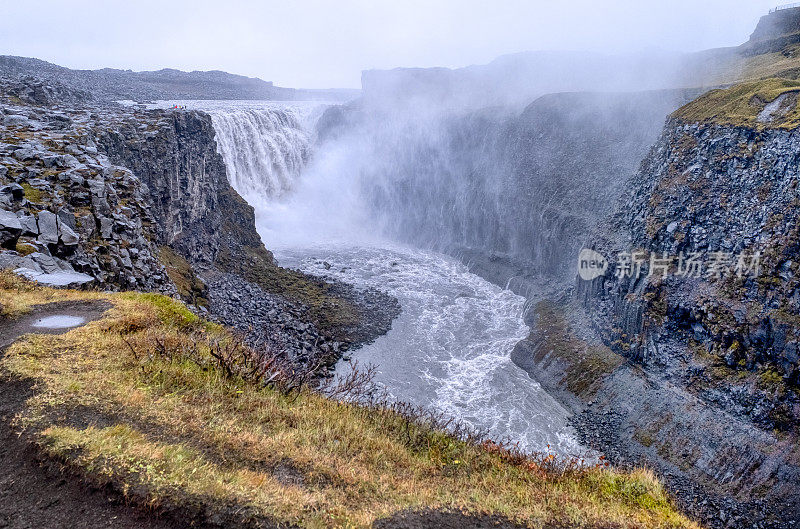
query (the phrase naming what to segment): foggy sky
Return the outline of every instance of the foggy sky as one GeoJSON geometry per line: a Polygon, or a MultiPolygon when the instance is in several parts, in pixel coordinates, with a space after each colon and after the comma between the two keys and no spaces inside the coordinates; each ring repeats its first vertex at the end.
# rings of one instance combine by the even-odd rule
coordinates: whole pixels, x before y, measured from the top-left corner
{"type": "Polygon", "coordinates": [[[0,0],[0,54],[31,56],[72,68],[110,67],[137,70],[151,70],[169,67],[185,70],[218,69],[273,81],[280,86],[317,88],[330,87],[360,87],[360,70],[404,66],[436,66],[457,67],[488,62],[499,55],[527,50],[589,50],[613,52],[650,50],[689,51],[737,45],[747,40],[761,15],[784,1],[754,0],[387,0],[214,0],[155,1],[151,0],[0,0]]]}

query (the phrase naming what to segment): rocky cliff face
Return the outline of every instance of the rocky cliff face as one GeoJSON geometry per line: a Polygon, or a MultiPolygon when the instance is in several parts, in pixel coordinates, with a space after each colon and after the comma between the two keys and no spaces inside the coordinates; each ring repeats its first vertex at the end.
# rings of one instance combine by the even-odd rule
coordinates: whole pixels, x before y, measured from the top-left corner
{"type": "Polygon", "coordinates": [[[781,9],[764,16],[760,20],[749,41],[742,46],[742,51],[748,54],[757,54],[780,51],[786,47],[800,42],[800,8],[781,9]]]}
{"type": "MultiPolygon", "coordinates": [[[[140,177],[148,189],[152,214],[158,219],[160,244],[170,246],[201,269],[207,269],[215,263],[221,247],[234,252],[242,247],[261,248],[261,243],[256,232],[253,210],[228,185],[224,162],[216,150],[213,128],[209,116],[198,112],[167,112],[153,111],[143,113],[135,112],[112,128],[97,129],[95,138],[98,148],[114,162],[129,168],[140,177]]],[[[263,252],[263,259],[272,259],[268,253],[263,252]]]]}
{"type": "Polygon", "coordinates": [[[699,510],[713,527],[737,527],[746,521],[760,527],[787,527],[790,521],[797,523],[798,481],[800,477],[798,363],[800,309],[798,289],[798,131],[790,125],[774,127],[766,117],[770,100],[749,98],[745,107],[754,115],[753,126],[736,126],[718,108],[715,117],[706,121],[685,120],[709,101],[701,99],[675,114],[635,176],[629,180],[618,208],[586,242],[610,261],[607,272],[592,281],[577,280],[577,303],[561,314],[574,342],[552,346],[552,316],[537,314],[531,339],[517,348],[516,360],[554,389],[581,397],[573,402],[586,440],[622,461],[646,462],[664,474],[690,508],[699,510]],[[595,368],[590,393],[576,388],[576,368],[588,359],[595,368]],[[593,332],[580,323],[589,321],[609,350],[587,353],[593,332]],[[700,508],[696,504],[698,490],[710,494],[700,508]],[[615,366],[614,357],[626,363],[615,366]],[[636,274],[637,260],[643,273],[636,274]]]}
{"type": "Polygon", "coordinates": [[[90,128],[98,125],[97,115],[90,110],[55,110],[21,104],[2,104],[3,127],[0,148],[0,178],[4,185],[0,194],[0,207],[4,211],[3,244],[7,250],[0,256],[4,267],[24,268],[29,276],[47,275],[47,281],[84,283],[91,280],[102,288],[122,289],[137,288],[173,293],[174,287],[158,257],[158,224],[151,211],[149,193],[145,184],[129,168],[114,164],[98,150],[90,128]]]}
{"type": "Polygon", "coordinates": [[[797,271],[798,233],[798,135],[796,130],[761,130],[712,124],[685,123],[677,119],[671,121],[631,185],[616,219],[623,233],[617,244],[644,251],[643,276],[650,273],[650,258],[675,257],[666,278],[661,271],[638,280],[603,278],[590,296],[628,298],[616,307],[617,319],[638,303],[639,318],[620,321],[616,338],[623,338],[626,355],[645,363],[668,363],[672,351],[657,346],[661,334],[683,332],[694,365],[693,376],[740,387],[738,406],[765,428],[794,432],[800,412],[796,392],[800,367],[798,353],[800,298],[797,271]],[[699,263],[697,270],[689,269],[692,257],[699,263]]]}
{"type": "MultiPolygon", "coordinates": [[[[48,243],[52,254],[71,263],[77,270],[91,275],[102,286],[114,288],[166,288],[172,283],[159,263],[159,253],[166,252],[165,261],[172,261],[168,269],[182,294],[197,302],[202,289],[195,276],[196,272],[213,270],[222,247],[227,255],[272,266],[272,257],[262,246],[255,229],[253,210],[232,190],[227,181],[224,163],[215,148],[213,128],[209,116],[195,112],[135,111],[112,107],[94,107],[83,110],[56,110],[23,104],[3,106],[6,160],[7,202],[17,215],[32,214],[38,221],[39,234],[29,230],[36,243],[48,243]],[[53,235],[43,232],[52,213],[64,221],[53,235]]],[[[7,245],[17,245],[19,240],[8,240],[7,245]]]]}

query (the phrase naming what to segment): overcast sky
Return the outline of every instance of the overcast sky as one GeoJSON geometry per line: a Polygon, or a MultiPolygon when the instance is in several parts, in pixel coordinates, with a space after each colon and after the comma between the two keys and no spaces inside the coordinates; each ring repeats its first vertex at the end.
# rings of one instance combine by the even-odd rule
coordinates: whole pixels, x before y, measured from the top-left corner
{"type": "Polygon", "coordinates": [[[171,67],[186,70],[218,69],[273,81],[280,86],[319,88],[326,87],[360,87],[360,70],[404,66],[438,66],[457,67],[488,62],[499,55],[526,50],[567,50],[638,51],[650,49],[689,51],[740,44],[747,39],[758,21],[777,1],[753,0],[268,0],[256,1],[228,0],[124,0],[0,0],[0,54],[32,56],[72,68],[114,68],[149,70],[171,67]]]}

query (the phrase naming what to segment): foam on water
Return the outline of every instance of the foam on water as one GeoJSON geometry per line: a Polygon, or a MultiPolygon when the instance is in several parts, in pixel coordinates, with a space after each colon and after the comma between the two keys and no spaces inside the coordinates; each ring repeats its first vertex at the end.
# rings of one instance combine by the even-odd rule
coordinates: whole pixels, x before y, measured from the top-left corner
{"type": "Polygon", "coordinates": [[[397,297],[403,310],[389,333],[354,353],[354,359],[378,366],[378,381],[385,385],[394,398],[435,408],[481,429],[488,429],[493,437],[511,439],[526,450],[539,451],[551,448],[561,454],[583,454],[583,449],[576,441],[567,420],[569,413],[510,360],[510,353],[516,343],[529,333],[521,317],[525,299],[498,287],[469,272],[462,263],[436,253],[401,247],[322,247],[312,248],[282,248],[276,253],[282,263],[317,275],[333,277],[355,285],[379,288],[397,297]]]}

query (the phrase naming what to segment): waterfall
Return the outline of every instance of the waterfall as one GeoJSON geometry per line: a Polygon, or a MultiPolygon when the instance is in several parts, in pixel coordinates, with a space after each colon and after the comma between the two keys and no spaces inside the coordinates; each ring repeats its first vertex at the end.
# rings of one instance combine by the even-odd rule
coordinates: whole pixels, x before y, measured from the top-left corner
{"type": "Polygon", "coordinates": [[[452,242],[477,246],[504,235],[497,225],[515,220],[501,215],[508,201],[500,186],[505,167],[495,167],[497,138],[502,136],[502,124],[460,116],[450,119],[392,114],[371,115],[367,123],[353,123],[339,134],[313,123],[314,113],[301,114],[285,107],[226,102],[218,108],[203,108],[212,116],[219,151],[226,163],[231,184],[254,208],[259,235],[282,265],[347,283],[358,289],[379,289],[397,298],[404,309],[388,334],[357,352],[366,362],[381,366],[379,380],[394,397],[446,412],[500,438],[514,438],[523,449],[539,450],[548,445],[569,454],[580,450],[566,421],[567,412],[509,360],[513,345],[529,333],[522,317],[524,299],[477,276],[457,260],[428,250],[452,242]]]}
{"type": "Polygon", "coordinates": [[[487,263],[493,271],[502,265],[511,273],[534,271],[572,280],[574,259],[594,223],[603,216],[658,134],[665,115],[675,107],[679,93],[642,94],[558,94],[540,98],[521,112],[498,109],[452,111],[429,105],[396,108],[392,100],[379,105],[360,102],[339,107],[270,102],[234,102],[204,103],[216,129],[218,150],[226,163],[230,184],[255,208],[258,231],[268,246],[338,240],[348,242],[387,239],[487,263]]]}
{"type": "Polygon", "coordinates": [[[217,149],[225,161],[230,182],[236,191],[250,202],[273,198],[280,198],[292,190],[310,155],[311,136],[306,126],[302,109],[291,107],[262,107],[243,108],[233,107],[209,110],[216,133],[217,149]]]}

